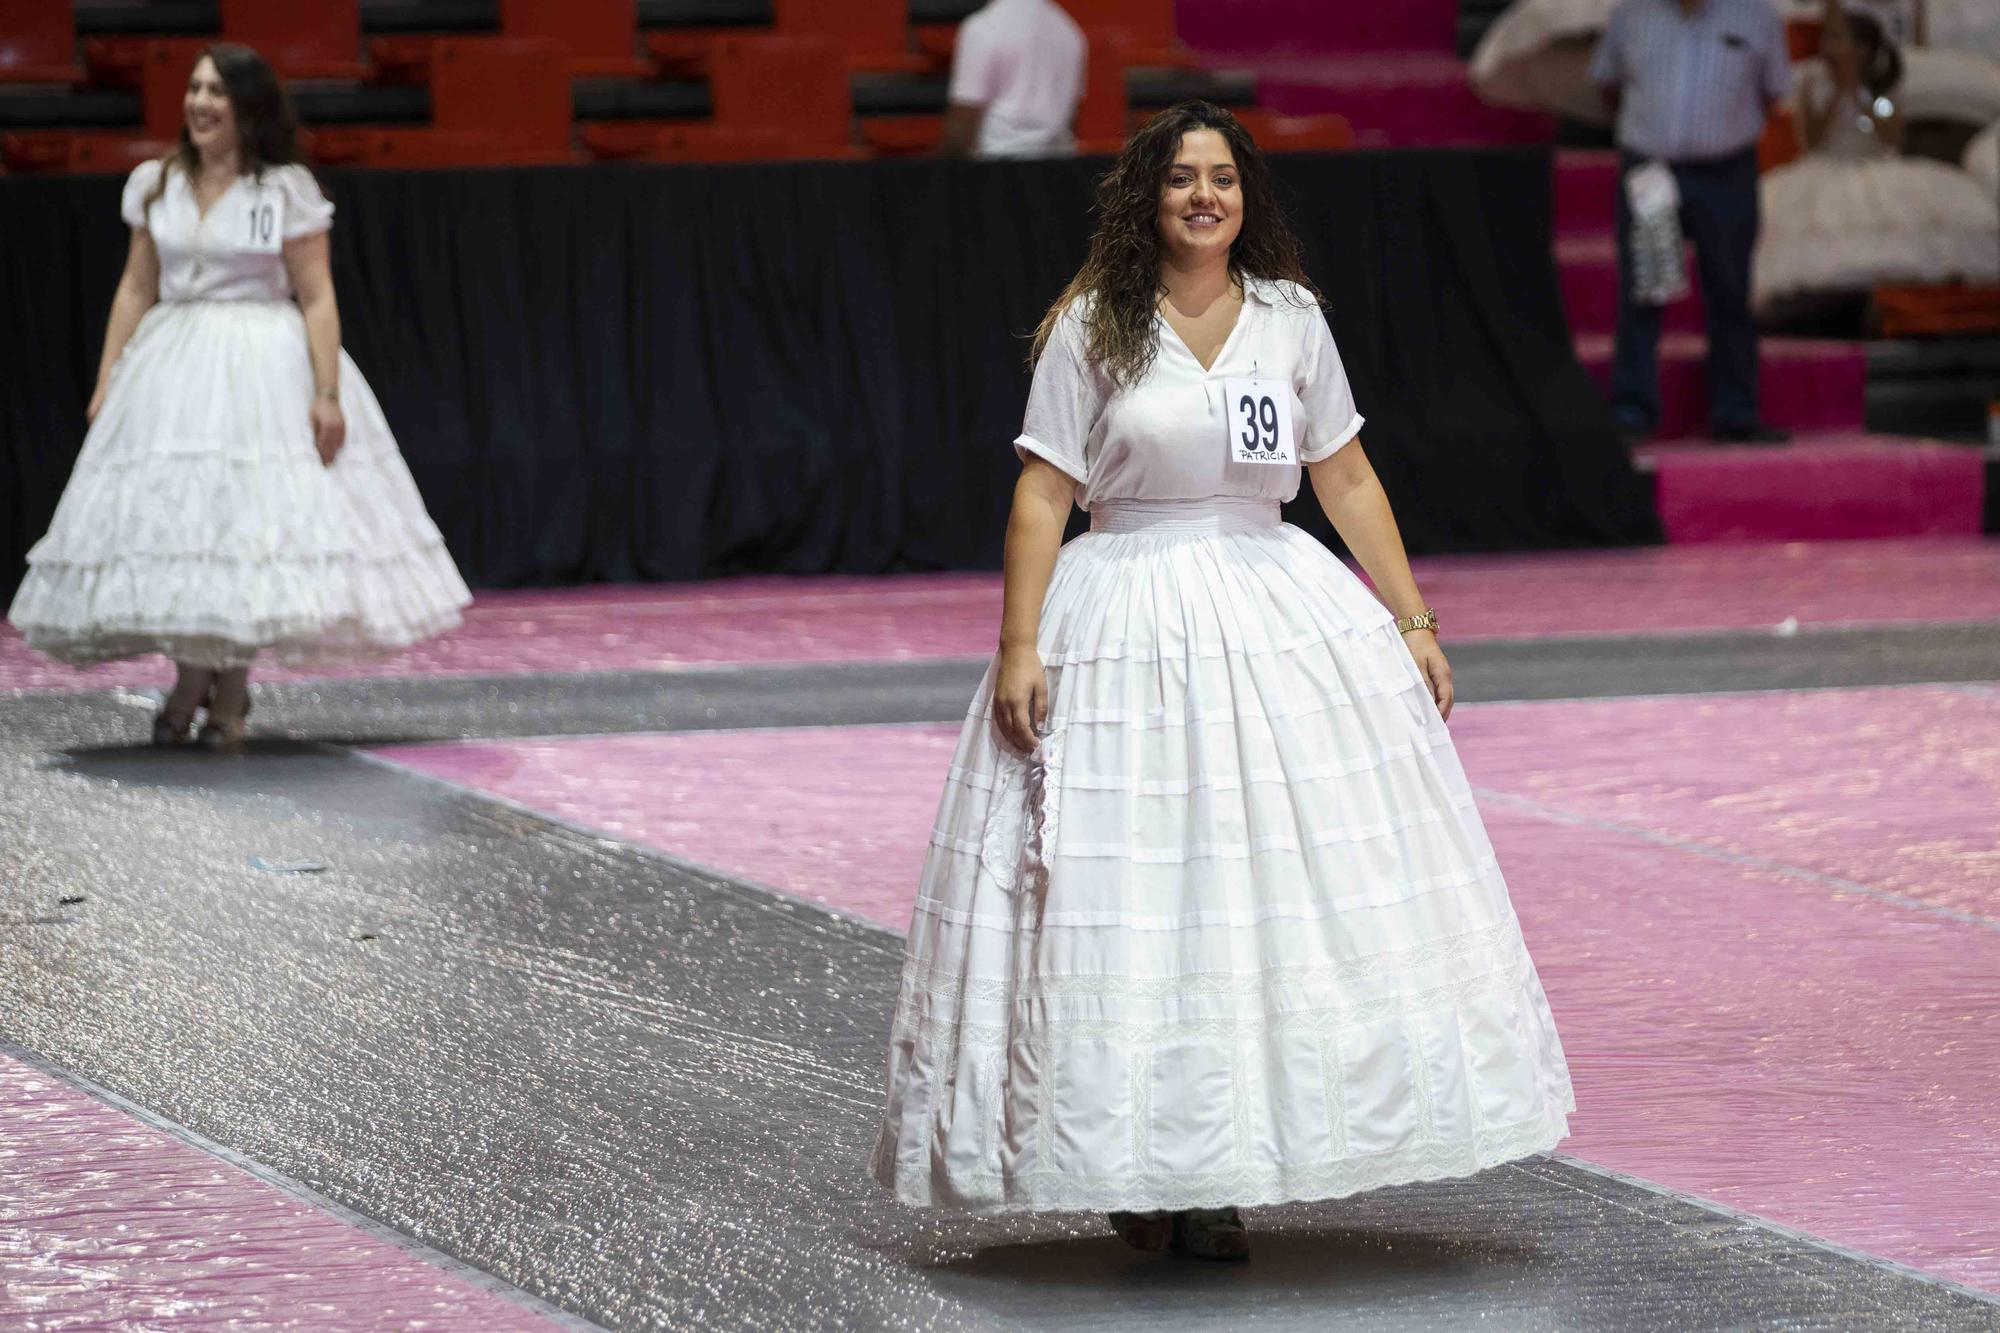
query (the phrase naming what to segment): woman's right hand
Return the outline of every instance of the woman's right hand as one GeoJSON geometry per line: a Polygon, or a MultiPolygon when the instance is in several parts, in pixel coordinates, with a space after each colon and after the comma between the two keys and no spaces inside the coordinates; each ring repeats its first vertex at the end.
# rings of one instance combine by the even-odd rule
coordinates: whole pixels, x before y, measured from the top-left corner
{"type": "Polygon", "coordinates": [[[1003,741],[1023,754],[1031,753],[1038,742],[1039,732],[1047,718],[1048,698],[1046,672],[1034,647],[1002,648],[996,679],[994,698],[994,716],[1003,741]]]}
{"type": "Polygon", "coordinates": [[[105,385],[99,384],[93,392],[86,409],[86,419],[87,425],[93,425],[101,410],[106,394],[105,385]]]}

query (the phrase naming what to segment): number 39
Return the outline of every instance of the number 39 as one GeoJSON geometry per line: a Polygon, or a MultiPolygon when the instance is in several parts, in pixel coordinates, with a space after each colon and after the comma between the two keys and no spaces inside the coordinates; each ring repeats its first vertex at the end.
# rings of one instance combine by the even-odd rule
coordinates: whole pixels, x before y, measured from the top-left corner
{"type": "Polygon", "coordinates": [[[1279,446],[1279,426],[1277,406],[1274,400],[1267,396],[1254,397],[1246,394],[1241,397],[1238,405],[1243,417],[1244,431],[1240,437],[1245,450],[1275,451],[1279,446]]]}

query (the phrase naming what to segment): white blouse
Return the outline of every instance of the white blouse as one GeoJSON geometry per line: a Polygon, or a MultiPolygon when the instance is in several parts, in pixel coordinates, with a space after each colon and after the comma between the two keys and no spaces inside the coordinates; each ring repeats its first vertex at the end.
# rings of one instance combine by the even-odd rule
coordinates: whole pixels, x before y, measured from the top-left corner
{"type": "Polygon", "coordinates": [[[1156,316],[1157,356],[1139,383],[1119,389],[1087,357],[1087,331],[1074,305],[1058,320],[1036,368],[1017,454],[1039,456],[1080,483],[1076,502],[1086,510],[1103,501],[1237,498],[1288,501],[1299,491],[1301,467],[1230,461],[1224,380],[1253,377],[1290,383],[1297,455],[1302,464],[1327,458],[1356,436],[1363,424],[1329,327],[1311,293],[1290,281],[1251,279],[1240,314],[1213,366],[1205,370],[1163,317],[1156,316]]]}
{"type": "Polygon", "coordinates": [[[155,160],[138,166],[126,181],[120,212],[129,226],[148,230],[160,255],[159,299],[163,301],[289,300],[294,292],[282,255],[283,243],[330,229],[333,209],[308,169],[296,164],[265,168],[261,173],[241,175],[203,215],[196,202],[192,183],[182,169],[169,170],[165,191],[147,207],[165,164],[155,160]]]}

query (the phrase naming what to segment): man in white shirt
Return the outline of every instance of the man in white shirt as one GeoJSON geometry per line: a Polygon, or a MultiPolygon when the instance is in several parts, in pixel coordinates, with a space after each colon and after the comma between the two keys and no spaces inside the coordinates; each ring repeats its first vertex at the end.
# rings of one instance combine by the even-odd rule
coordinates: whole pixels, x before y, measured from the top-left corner
{"type": "Polygon", "coordinates": [[[1074,118],[1084,85],[1088,45],[1080,28],[1055,0],[991,0],[961,24],[957,36],[941,150],[944,154],[994,158],[1056,155],[1074,152],[1074,118]]]}

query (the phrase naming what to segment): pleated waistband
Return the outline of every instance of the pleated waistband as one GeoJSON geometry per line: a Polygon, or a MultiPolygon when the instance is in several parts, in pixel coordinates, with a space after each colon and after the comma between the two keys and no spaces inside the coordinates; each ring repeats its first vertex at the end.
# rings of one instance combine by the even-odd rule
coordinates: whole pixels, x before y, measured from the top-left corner
{"type": "Polygon", "coordinates": [[[1091,510],[1091,531],[1117,533],[1218,533],[1252,531],[1277,526],[1281,521],[1279,503],[1264,500],[1219,497],[1199,500],[1120,501],[1099,502],[1091,510]]]}

